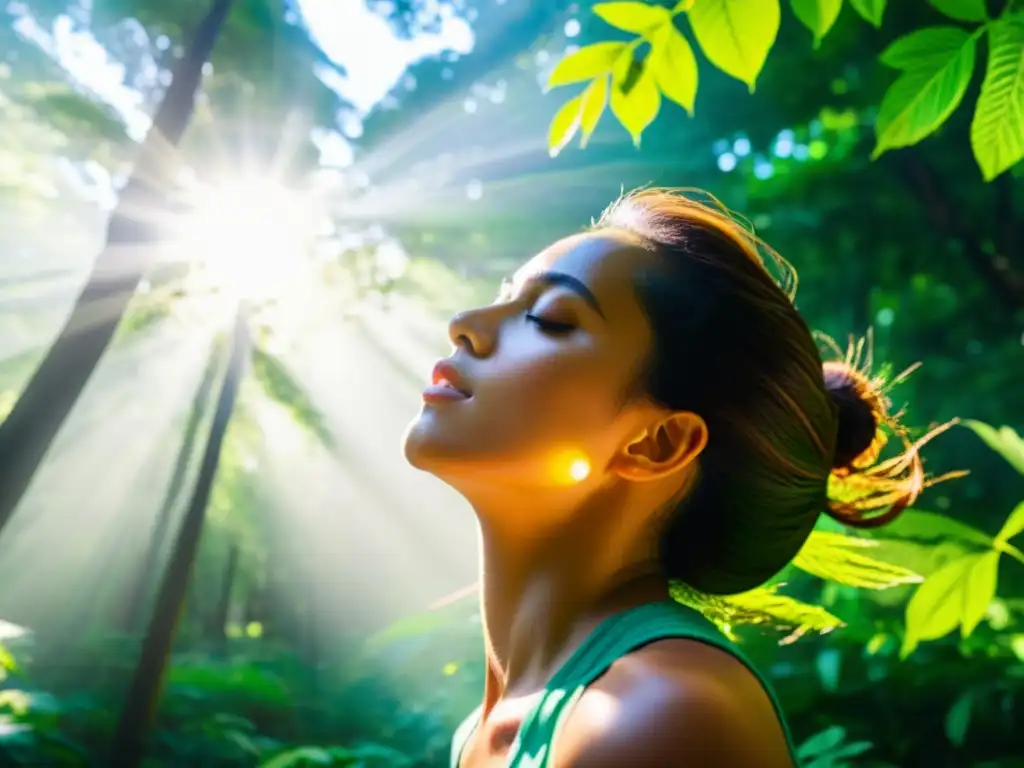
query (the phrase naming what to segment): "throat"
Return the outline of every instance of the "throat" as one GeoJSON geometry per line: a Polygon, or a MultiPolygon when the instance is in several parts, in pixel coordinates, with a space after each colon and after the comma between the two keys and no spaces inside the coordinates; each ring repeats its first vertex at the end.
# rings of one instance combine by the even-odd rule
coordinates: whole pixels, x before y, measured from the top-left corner
{"type": "Polygon", "coordinates": [[[655,547],[650,538],[650,521],[647,515],[629,514],[628,509],[647,509],[623,487],[613,487],[582,500],[538,497],[523,499],[514,488],[498,497],[472,499],[480,526],[480,580],[481,614],[489,673],[484,705],[484,715],[501,699],[527,695],[544,687],[548,680],[604,618],[640,604],[668,600],[668,586],[658,567],[655,547]]]}
{"type": "MultiPolygon", "coordinates": [[[[640,564],[607,572],[604,579],[588,572],[583,563],[575,563],[564,555],[555,561],[562,567],[503,569],[485,559],[481,588],[481,611],[488,664],[490,689],[485,696],[485,715],[500,699],[528,697],[543,689],[549,680],[604,619],[639,605],[670,599],[667,582],[649,566],[640,564]]],[[[544,562],[532,558],[531,563],[544,562]]]]}

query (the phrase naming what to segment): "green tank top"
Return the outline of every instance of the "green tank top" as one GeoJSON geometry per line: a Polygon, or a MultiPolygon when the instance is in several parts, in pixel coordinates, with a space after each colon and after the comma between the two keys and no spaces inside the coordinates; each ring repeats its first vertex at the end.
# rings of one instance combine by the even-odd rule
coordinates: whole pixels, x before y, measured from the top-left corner
{"type": "MultiPolygon", "coordinates": [[[[719,648],[735,656],[757,677],[770,699],[781,723],[793,762],[797,764],[793,741],[777,698],[767,681],[750,663],[733,643],[724,636],[715,625],[695,610],[675,602],[658,602],[639,606],[605,619],[591,632],[561,668],[552,676],[535,706],[528,712],[510,749],[508,768],[550,768],[555,736],[560,723],[584,690],[603,674],[617,659],[654,641],[669,638],[688,638],[719,648]]],[[[481,711],[478,706],[459,726],[453,738],[450,768],[458,768],[465,745],[477,726],[481,711]]]]}

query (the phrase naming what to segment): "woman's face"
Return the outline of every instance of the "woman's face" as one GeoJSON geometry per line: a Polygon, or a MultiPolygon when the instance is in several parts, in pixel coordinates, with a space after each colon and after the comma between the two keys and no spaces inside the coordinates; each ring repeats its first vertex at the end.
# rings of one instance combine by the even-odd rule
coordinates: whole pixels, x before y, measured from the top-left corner
{"type": "Polygon", "coordinates": [[[637,270],[653,265],[653,255],[637,246],[626,234],[604,233],[573,236],[554,244],[519,269],[495,304],[463,312],[451,320],[449,334],[456,350],[435,372],[433,385],[443,378],[460,390],[427,388],[422,409],[407,431],[404,452],[412,465],[434,474],[457,489],[515,487],[518,491],[578,483],[586,473],[588,483],[600,482],[614,458],[652,416],[652,404],[624,402],[624,394],[636,378],[650,346],[651,328],[633,290],[637,270]]]}

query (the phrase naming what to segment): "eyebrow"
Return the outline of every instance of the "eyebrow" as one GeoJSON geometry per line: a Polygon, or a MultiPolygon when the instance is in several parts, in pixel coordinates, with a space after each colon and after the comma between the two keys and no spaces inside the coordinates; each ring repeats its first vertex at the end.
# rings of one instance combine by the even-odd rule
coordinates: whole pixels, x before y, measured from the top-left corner
{"type": "Polygon", "coordinates": [[[586,302],[602,319],[607,319],[595,295],[586,284],[577,278],[566,273],[554,271],[544,271],[530,276],[529,280],[543,286],[564,287],[576,294],[586,302]]]}

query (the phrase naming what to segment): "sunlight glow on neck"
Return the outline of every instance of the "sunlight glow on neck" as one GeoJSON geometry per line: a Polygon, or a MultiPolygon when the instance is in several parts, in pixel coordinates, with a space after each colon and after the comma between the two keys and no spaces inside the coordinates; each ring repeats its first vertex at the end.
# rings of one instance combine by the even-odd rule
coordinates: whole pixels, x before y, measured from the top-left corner
{"type": "Polygon", "coordinates": [[[591,475],[591,463],[586,455],[578,449],[562,449],[553,452],[550,459],[550,471],[552,480],[558,485],[573,485],[583,482],[591,475]]]}
{"type": "Polygon", "coordinates": [[[200,265],[213,285],[229,295],[251,299],[265,299],[277,296],[304,274],[316,234],[317,210],[313,200],[271,181],[251,179],[205,188],[196,196],[194,213],[188,216],[183,226],[179,243],[188,261],[200,265]]]}

